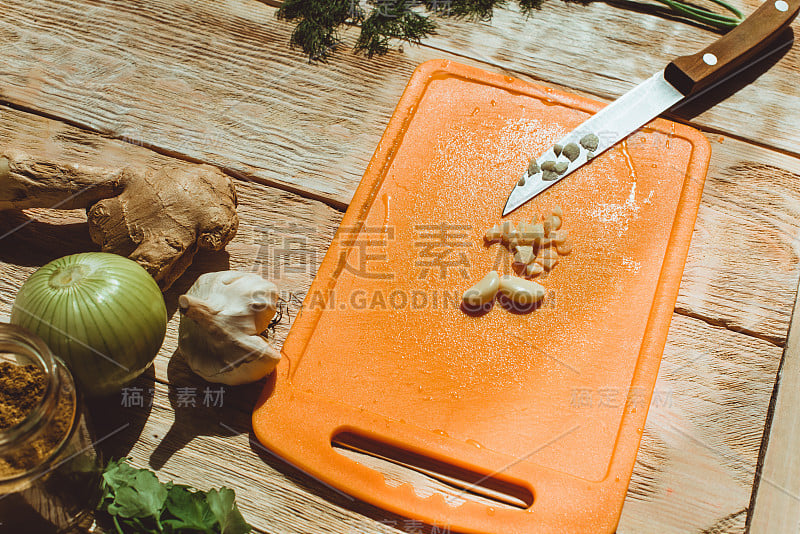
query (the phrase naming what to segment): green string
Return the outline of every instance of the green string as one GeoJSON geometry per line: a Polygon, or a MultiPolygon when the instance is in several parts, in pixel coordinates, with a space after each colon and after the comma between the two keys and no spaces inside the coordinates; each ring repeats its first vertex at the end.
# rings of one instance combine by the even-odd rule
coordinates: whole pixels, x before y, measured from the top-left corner
{"type": "Polygon", "coordinates": [[[688,4],[680,0],[655,0],[669,7],[674,11],[690,19],[721,29],[731,29],[735,27],[744,20],[744,16],[742,12],[735,7],[722,0],[710,0],[714,3],[724,8],[735,15],[734,17],[716,13],[709,10],[688,4]]]}

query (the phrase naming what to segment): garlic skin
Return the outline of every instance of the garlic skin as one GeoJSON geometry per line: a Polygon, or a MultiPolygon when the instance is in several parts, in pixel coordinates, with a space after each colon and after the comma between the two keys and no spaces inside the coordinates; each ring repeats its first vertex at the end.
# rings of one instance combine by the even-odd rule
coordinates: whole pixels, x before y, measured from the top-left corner
{"type": "Polygon", "coordinates": [[[274,370],[280,359],[280,353],[259,334],[265,330],[276,313],[278,296],[277,287],[257,274],[237,271],[220,271],[201,275],[188,291],[178,299],[181,312],[178,347],[192,371],[207,381],[229,385],[239,385],[259,380],[274,370]]]}

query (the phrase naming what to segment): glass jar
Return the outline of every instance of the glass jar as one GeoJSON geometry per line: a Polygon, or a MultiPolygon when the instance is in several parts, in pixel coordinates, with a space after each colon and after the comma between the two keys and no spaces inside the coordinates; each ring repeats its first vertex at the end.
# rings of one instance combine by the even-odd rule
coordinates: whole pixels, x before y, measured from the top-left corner
{"type": "Polygon", "coordinates": [[[93,510],[99,497],[99,479],[102,468],[101,461],[89,433],[81,400],[70,373],[62,361],[53,355],[43,341],[25,329],[14,325],[0,324],[0,409],[5,428],[0,427],[0,533],[36,532],[41,534],[65,530],[80,520],[88,511],[93,510]],[[25,394],[28,389],[41,392],[35,395],[25,394]]]}

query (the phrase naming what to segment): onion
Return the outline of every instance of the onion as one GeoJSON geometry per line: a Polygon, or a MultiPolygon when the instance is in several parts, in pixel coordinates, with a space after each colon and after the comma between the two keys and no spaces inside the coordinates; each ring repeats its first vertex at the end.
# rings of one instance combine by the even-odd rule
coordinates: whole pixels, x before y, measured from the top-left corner
{"type": "Polygon", "coordinates": [[[107,395],[118,391],[146,370],[157,354],[166,333],[167,313],[162,294],[153,278],[136,262],[115,254],[94,252],[71,255],[57,259],[40,268],[24,283],[14,301],[10,322],[27,328],[40,336],[55,354],[64,360],[79,383],[83,392],[91,396],[107,395]]]}

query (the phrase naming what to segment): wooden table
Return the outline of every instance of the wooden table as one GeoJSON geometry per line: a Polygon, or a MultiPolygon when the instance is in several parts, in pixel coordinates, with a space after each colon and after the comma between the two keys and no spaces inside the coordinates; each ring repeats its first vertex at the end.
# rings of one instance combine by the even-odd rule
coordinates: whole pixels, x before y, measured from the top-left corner
{"type": "MultiPolygon", "coordinates": [[[[528,21],[513,7],[496,11],[492,23],[444,22],[434,38],[371,60],[341,50],[329,64],[309,64],[300,53],[287,48],[292,26],[275,19],[275,8],[255,0],[5,0],[0,15],[0,146],[10,143],[72,161],[103,164],[207,162],[237,178],[241,227],[226,253],[199,256],[189,272],[165,295],[171,317],[166,340],[152,370],[135,384],[145,395],[141,407],[124,399],[92,406],[104,452],[159,471],[159,476],[205,489],[222,485],[235,488],[243,515],[261,532],[344,534],[426,530],[418,524],[349,499],[271,455],[254,440],[248,417],[261,385],[225,389],[222,400],[176,356],[177,298],[202,271],[225,269],[258,269],[278,283],[284,295],[303,297],[410,74],[425,59],[445,58],[605,100],[619,96],[676,55],[694,52],[717,37],[713,32],[672,19],[643,4],[612,1],[581,5],[551,0],[528,21]]],[[[783,49],[672,117],[704,130],[712,146],[711,167],[656,389],[618,532],[743,532],[765,423],[800,273],[800,136],[799,47],[783,49]]],[[[89,239],[83,212],[30,211],[2,213],[0,312],[6,319],[18,287],[38,266],[65,254],[96,249],[89,239]]],[[[759,2],[739,0],[734,2],[750,13],[759,2]]],[[[286,320],[276,332],[281,343],[292,321],[286,320]]],[[[343,37],[351,45],[357,34],[349,29],[343,37]]]]}

